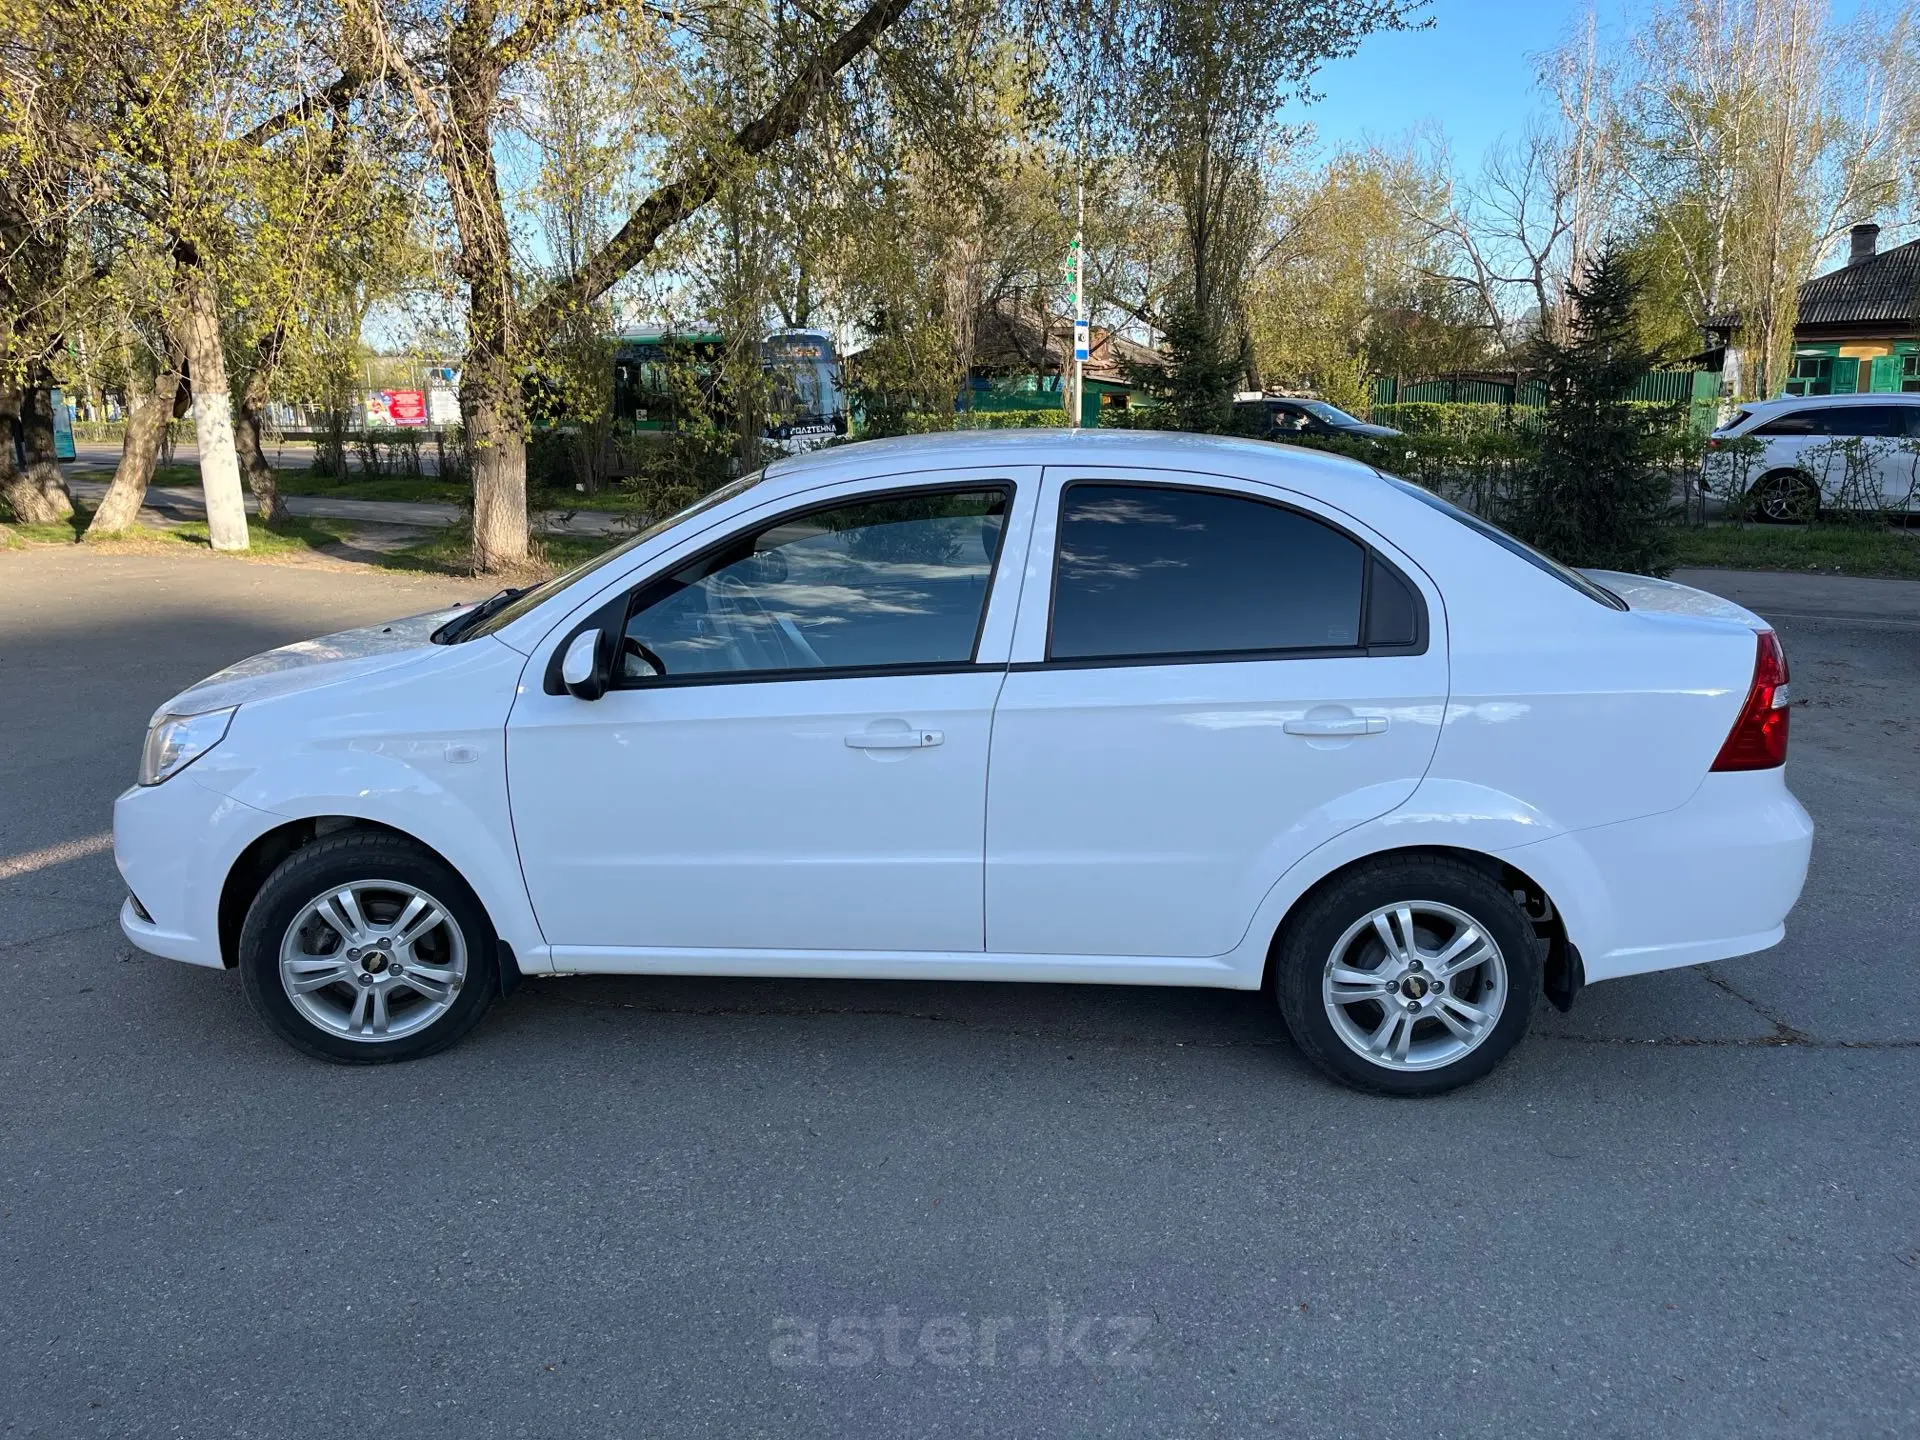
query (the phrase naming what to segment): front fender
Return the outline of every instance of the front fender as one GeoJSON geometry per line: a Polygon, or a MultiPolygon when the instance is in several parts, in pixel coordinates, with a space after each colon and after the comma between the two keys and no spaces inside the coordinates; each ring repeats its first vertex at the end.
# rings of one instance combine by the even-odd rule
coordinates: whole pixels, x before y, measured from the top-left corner
{"type": "Polygon", "coordinates": [[[347,690],[312,692],[239,708],[227,740],[192,768],[195,780],[268,817],[247,842],[284,822],[338,817],[381,824],[412,837],[442,855],[472,887],[524,971],[548,970],[547,945],[531,908],[515,847],[507,797],[505,721],[526,658],[502,645],[479,643],[438,649],[413,663],[347,690]]]}

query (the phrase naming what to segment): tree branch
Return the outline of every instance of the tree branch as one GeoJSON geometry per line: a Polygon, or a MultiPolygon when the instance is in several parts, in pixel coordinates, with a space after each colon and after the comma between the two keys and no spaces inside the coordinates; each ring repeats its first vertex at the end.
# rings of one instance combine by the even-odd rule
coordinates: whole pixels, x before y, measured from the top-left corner
{"type": "Polygon", "coordinates": [[[261,122],[237,138],[237,143],[243,146],[257,148],[307,120],[325,112],[339,110],[356,97],[366,84],[366,77],[354,70],[348,70],[326,88],[303,97],[293,105],[261,122]]]}
{"type": "Polygon", "coordinates": [[[700,155],[682,175],[653,192],[627,219],[616,234],[571,277],[546,295],[528,314],[522,334],[533,341],[553,334],[567,314],[595,301],[650,254],[664,234],[699,209],[717,192],[732,157],[754,158],[799,133],[813,104],[825,93],[837,75],[875,43],[904,14],[913,0],[872,0],[860,18],[813,57],[789,83],[768,109],[736,131],[725,148],[715,147],[700,155]]]}
{"type": "Polygon", "coordinates": [[[503,70],[526,60],[543,48],[569,26],[598,12],[603,0],[539,0],[529,10],[524,22],[492,46],[493,61],[503,70]]]}

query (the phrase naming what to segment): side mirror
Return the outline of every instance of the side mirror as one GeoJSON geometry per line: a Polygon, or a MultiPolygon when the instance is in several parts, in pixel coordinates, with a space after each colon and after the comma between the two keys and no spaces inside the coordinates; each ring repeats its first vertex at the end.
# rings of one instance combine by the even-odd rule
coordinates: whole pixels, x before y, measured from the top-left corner
{"type": "Polygon", "coordinates": [[[561,679],[569,693],[582,700],[598,700],[608,688],[608,668],[603,659],[604,632],[598,628],[590,628],[575,636],[568,645],[561,664],[561,679]]]}

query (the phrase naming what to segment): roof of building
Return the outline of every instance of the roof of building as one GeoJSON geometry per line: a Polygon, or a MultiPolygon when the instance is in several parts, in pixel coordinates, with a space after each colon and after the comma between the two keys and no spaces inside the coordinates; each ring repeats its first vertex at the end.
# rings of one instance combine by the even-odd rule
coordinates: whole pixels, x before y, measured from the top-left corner
{"type": "MultiPolygon", "coordinates": [[[[1798,288],[1797,328],[1900,324],[1920,319],[1920,238],[1866,257],[1809,280],[1798,288]]],[[[1713,316],[1705,328],[1730,332],[1741,323],[1737,311],[1713,316]]]]}
{"type": "MultiPolygon", "coordinates": [[[[1073,323],[1071,317],[1054,314],[1020,295],[1004,295],[983,306],[977,319],[974,340],[974,370],[989,373],[1047,373],[1061,371],[1072,358],[1073,323]]],[[[1106,328],[1092,327],[1085,373],[1087,379],[1126,383],[1126,365],[1160,364],[1159,353],[1106,328]]]]}
{"type": "Polygon", "coordinates": [[[1804,325],[1833,325],[1864,322],[1898,322],[1912,319],[1916,312],[1916,297],[1920,295],[1920,239],[1872,255],[1806,282],[1799,289],[1798,323],[1804,325]]]}

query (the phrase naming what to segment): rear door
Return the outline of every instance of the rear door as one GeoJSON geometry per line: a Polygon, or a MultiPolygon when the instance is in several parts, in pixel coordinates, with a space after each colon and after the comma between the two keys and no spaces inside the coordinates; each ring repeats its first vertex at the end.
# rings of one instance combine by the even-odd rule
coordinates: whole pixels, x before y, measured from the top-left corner
{"type": "Polygon", "coordinates": [[[1447,694],[1446,628],[1438,594],[1404,555],[1310,500],[1228,477],[1097,467],[1045,471],[1008,679],[995,712],[987,810],[986,897],[988,950],[1002,954],[1206,957],[1235,947],[1267,889],[1297,860],[1330,837],[1403,804],[1417,786],[1434,752],[1447,694]]]}
{"type": "Polygon", "coordinates": [[[1778,414],[1764,421],[1749,433],[1766,444],[1764,454],[1753,475],[1756,481],[1766,474],[1782,470],[1799,470],[1820,485],[1827,500],[1833,499],[1826,477],[1828,466],[1824,447],[1828,438],[1821,412],[1814,407],[1778,414]]]}

